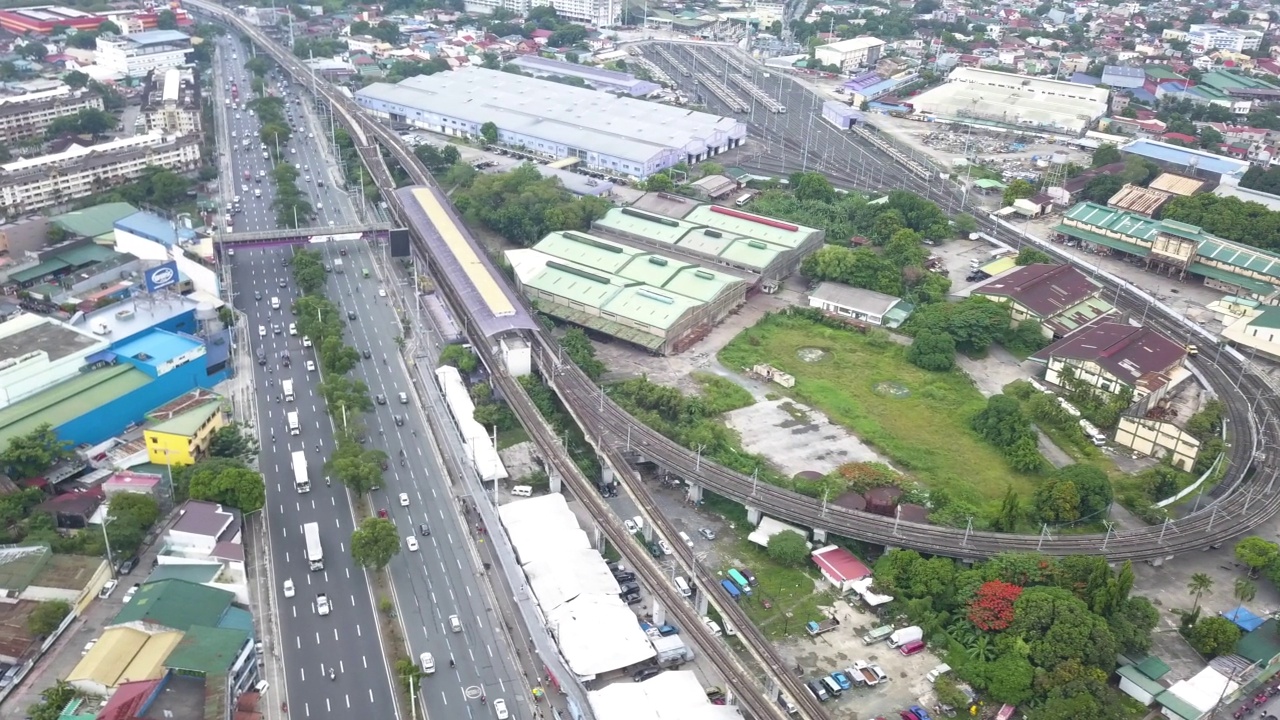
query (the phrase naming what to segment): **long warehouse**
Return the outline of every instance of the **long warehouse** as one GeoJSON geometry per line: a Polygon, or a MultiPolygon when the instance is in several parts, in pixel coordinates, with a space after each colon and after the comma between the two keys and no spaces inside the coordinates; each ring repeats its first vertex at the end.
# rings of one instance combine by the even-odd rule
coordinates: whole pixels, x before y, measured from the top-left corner
{"type": "Polygon", "coordinates": [[[695,163],[740,145],[747,135],[747,125],[735,119],[514,74],[471,66],[460,70],[413,77],[396,84],[374,83],[356,92],[356,102],[376,116],[417,126],[441,134],[467,137],[480,136],[482,126],[492,121],[499,129],[499,143],[551,159],[575,158],[586,167],[620,177],[641,179],[682,162],[695,163]]]}

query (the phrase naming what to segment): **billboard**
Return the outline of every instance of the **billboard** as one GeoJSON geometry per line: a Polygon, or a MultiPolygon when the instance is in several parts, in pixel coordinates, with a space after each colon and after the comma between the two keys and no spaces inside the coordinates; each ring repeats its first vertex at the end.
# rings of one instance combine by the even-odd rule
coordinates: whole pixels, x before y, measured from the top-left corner
{"type": "Polygon", "coordinates": [[[179,278],[176,262],[170,261],[144,271],[144,277],[147,291],[153,293],[177,283],[179,278]]]}
{"type": "Polygon", "coordinates": [[[410,256],[410,241],[408,229],[392,229],[389,234],[390,256],[400,258],[410,256]]]}

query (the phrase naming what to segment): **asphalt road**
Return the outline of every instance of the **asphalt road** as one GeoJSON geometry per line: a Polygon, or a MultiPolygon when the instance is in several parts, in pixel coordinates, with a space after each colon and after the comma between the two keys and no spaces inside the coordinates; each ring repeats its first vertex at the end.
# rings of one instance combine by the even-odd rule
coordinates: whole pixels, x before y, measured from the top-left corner
{"type": "MultiPolygon", "coordinates": [[[[259,117],[244,105],[251,101],[252,76],[245,68],[249,50],[237,38],[225,37],[220,40],[216,59],[217,71],[214,86],[216,110],[224,115],[227,132],[220,137],[229,167],[228,177],[221,179],[227,206],[237,196],[242,210],[234,216],[234,233],[277,230],[277,211],[274,207],[275,187],[271,177],[274,163],[263,155],[265,151],[260,137],[261,123],[259,117]],[[238,102],[232,102],[230,88],[233,82],[238,90],[238,102]]],[[[316,215],[310,222],[300,221],[300,225],[324,228],[359,222],[350,198],[342,188],[343,177],[331,153],[326,153],[324,146],[328,141],[328,128],[307,105],[312,99],[310,92],[291,84],[282,90],[277,72],[267,75],[268,92],[284,97],[295,129],[289,142],[281,148],[284,161],[293,164],[298,171],[297,186],[307,197],[316,215]]]]}
{"type": "Polygon", "coordinates": [[[306,361],[314,358],[313,349],[303,347],[302,338],[288,335],[291,302],[296,294],[285,261],[293,254],[290,246],[260,248],[239,248],[231,264],[235,304],[244,314],[255,347],[264,349],[269,365],[257,367],[255,382],[261,450],[259,461],[266,483],[272,575],[290,708],[292,717],[394,717],[394,701],[367,578],[351,560],[348,545],[355,524],[347,494],[340,486],[326,487],[321,466],[334,447],[332,427],[315,386],[320,375],[306,370],[306,361]],[[319,523],[325,560],[324,570],[311,572],[304,554],[303,523],[319,523]],[[291,452],[305,451],[313,490],[307,494],[294,491],[291,452]],[[294,380],[296,402],[277,402],[282,379],[294,380]],[[300,414],[301,435],[290,436],[285,426],[285,413],[294,410],[300,414]],[[324,592],[334,606],[331,615],[321,618],[315,610],[316,594],[324,592]],[[295,597],[285,598],[281,589],[285,579],[292,579],[296,587],[295,597]],[[279,358],[287,349],[292,367],[284,368],[279,358]],[[268,298],[280,297],[281,309],[272,311],[268,298]],[[336,670],[336,680],[327,678],[329,668],[336,670]],[[260,337],[259,325],[267,331],[260,337]]]}
{"type": "Polygon", "coordinates": [[[513,717],[530,717],[523,678],[492,625],[497,619],[479,578],[483,571],[473,550],[476,528],[465,526],[428,438],[427,423],[395,344],[396,311],[390,304],[395,293],[375,271],[373,253],[382,251],[352,242],[327,245],[322,251],[332,260],[345,247],[347,272],[330,274],[329,295],[347,312],[355,312],[356,320],[348,320],[350,342],[357,350],[371,353],[351,374],[367,383],[371,396],[386,398],[365,421],[369,430],[369,446],[384,449],[391,459],[381,489],[372,492],[372,506],[386,511],[405,537],[416,535],[420,548],[411,552],[405,542],[389,568],[396,590],[398,610],[413,658],[430,651],[435,661],[436,673],[423,679],[421,699],[429,715],[437,718],[492,717],[491,701],[503,697],[513,717]],[[463,630],[453,633],[448,618],[458,615],[463,630]],[[400,493],[408,493],[409,506],[401,506],[400,493]],[[370,268],[371,278],[363,278],[361,269],[370,268]],[[399,393],[405,393],[408,403],[401,403],[399,393]],[[424,523],[431,535],[421,534],[424,523]],[[487,703],[478,701],[483,692],[487,703]]]}

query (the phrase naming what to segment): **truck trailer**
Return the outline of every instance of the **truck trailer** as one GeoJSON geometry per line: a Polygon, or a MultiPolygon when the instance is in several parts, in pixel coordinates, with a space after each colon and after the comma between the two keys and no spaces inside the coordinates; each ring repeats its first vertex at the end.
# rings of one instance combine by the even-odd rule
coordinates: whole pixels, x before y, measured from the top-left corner
{"type": "Polygon", "coordinates": [[[324,569],[323,553],[319,532],[318,523],[314,522],[304,524],[303,528],[306,546],[306,557],[311,571],[318,571],[324,569]]]}

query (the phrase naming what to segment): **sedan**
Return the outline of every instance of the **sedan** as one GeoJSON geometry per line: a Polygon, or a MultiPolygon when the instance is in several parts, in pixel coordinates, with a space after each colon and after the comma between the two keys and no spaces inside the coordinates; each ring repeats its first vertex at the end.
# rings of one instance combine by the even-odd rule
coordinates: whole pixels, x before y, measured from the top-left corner
{"type": "Polygon", "coordinates": [[[266,337],[266,327],[263,325],[259,325],[258,329],[258,333],[260,337],[266,337]]]}
{"type": "Polygon", "coordinates": [[[627,519],[628,520],[624,520],[624,528],[627,530],[628,534],[634,535],[639,531],[635,524],[631,520],[627,519]]]}
{"type": "Polygon", "coordinates": [[[844,672],[840,671],[831,673],[831,678],[834,679],[841,689],[847,691],[851,689],[852,684],[844,672]]]}
{"type": "Polygon", "coordinates": [[[283,590],[285,598],[290,598],[294,597],[296,593],[296,589],[292,579],[285,579],[283,586],[283,590]]]}
{"type": "Polygon", "coordinates": [[[306,360],[306,368],[307,372],[316,372],[316,366],[313,360],[306,360]]]}
{"type": "Polygon", "coordinates": [[[430,536],[430,527],[425,523],[419,524],[419,534],[423,536],[430,536]]]}
{"type": "Polygon", "coordinates": [[[383,287],[378,290],[378,296],[381,297],[386,297],[387,295],[386,291],[383,287]]]}
{"type": "Polygon", "coordinates": [[[255,299],[255,300],[259,301],[262,299],[263,295],[261,291],[255,291],[254,295],[255,299]]]}
{"type": "Polygon", "coordinates": [[[82,651],[82,657],[88,654],[96,644],[98,640],[96,637],[87,643],[84,647],[82,651]]]}
{"type": "Polygon", "coordinates": [[[127,605],[134,596],[135,596],[140,588],[140,584],[135,584],[123,595],[122,602],[127,605]]]}
{"type": "Polygon", "coordinates": [[[303,336],[302,343],[304,347],[312,347],[312,342],[308,336],[303,336]]]}
{"type": "Polygon", "coordinates": [[[658,543],[664,555],[673,555],[674,552],[672,547],[667,541],[659,539],[658,543]]]}
{"type": "Polygon", "coordinates": [[[370,359],[371,357],[371,353],[368,349],[364,349],[362,352],[362,357],[365,359],[370,359]]]}
{"type": "Polygon", "coordinates": [[[413,536],[411,535],[406,537],[406,545],[409,551],[414,552],[419,551],[419,545],[418,540],[413,536]]]}
{"type": "Polygon", "coordinates": [[[918,720],[931,720],[930,715],[922,707],[918,706],[911,706],[910,710],[916,716],[918,720]]]}
{"type": "Polygon", "coordinates": [[[399,500],[401,507],[408,507],[410,504],[409,494],[405,493],[399,493],[399,500]]]}
{"type": "Polygon", "coordinates": [[[499,698],[493,701],[493,706],[497,720],[507,720],[509,717],[509,713],[504,699],[499,698]]]}
{"type": "Polygon", "coordinates": [[[378,517],[382,519],[388,519],[388,511],[384,508],[378,509],[378,517]]]}
{"type": "Polygon", "coordinates": [[[715,532],[708,528],[699,528],[698,533],[705,539],[709,541],[715,540],[716,536],[715,532]]]}
{"type": "Polygon", "coordinates": [[[646,667],[633,674],[633,681],[637,682],[641,682],[656,676],[662,672],[661,668],[657,667],[646,667]]]}
{"type": "Polygon", "coordinates": [[[379,405],[386,405],[387,401],[386,396],[382,394],[378,394],[375,398],[376,403],[379,405]]]}

